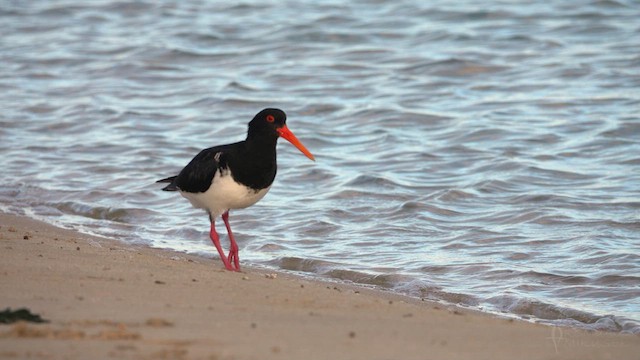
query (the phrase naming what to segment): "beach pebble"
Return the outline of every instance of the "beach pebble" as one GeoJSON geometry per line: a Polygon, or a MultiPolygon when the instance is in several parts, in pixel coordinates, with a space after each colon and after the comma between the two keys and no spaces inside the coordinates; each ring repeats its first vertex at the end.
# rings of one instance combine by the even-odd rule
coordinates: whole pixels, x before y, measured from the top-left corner
{"type": "Polygon", "coordinates": [[[167,320],[160,318],[151,318],[146,321],[146,325],[152,327],[169,327],[173,326],[173,323],[167,320]]]}
{"type": "Polygon", "coordinates": [[[128,330],[126,325],[122,323],[118,324],[116,329],[112,329],[104,330],[95,335],[91,337],[92,339],[109,340],[135,340],[140,339],[141,335],[139,333],[131,332],[128,330]]]}
{"type": "Polygon", "coordinates": [[[277,274],[276,273],[273,273],[269,274],[265,274],[265,278],[270,279],[275,279],[277,278],[277,274]]]}

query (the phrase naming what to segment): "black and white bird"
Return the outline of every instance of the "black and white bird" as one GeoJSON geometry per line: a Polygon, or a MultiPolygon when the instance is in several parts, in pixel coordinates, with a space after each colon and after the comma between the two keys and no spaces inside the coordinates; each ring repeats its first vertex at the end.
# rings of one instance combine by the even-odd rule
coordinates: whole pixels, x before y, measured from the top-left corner
{"type": "Polygon", "coordinates": [[[277,170],[276,157],[276,145],[279,137],[283,137],[295,146],[310,159],[315,161],[314,157],[286,126],[286,114],[280,109],[268,108],[261,111],[249,122],[246,140],[235,143],[211,147],[203,150],[197,155],[176,175],[157,181],[159,183],[170,183],[161,190],[170,191],[179,191],[181,195],[189,200],[194,207],[204,209],[209,214],[210,224],[210,237],[220,256],[227,270],[240,271],[238,246],[233,236],[229,222],[229,210],[249,207],[264,197],[269,190],[275,178],[277,170]],[[225,255],[215,228],[215,218],[222,216],[229,236],[230,246],[229,254],[225,255]]]}

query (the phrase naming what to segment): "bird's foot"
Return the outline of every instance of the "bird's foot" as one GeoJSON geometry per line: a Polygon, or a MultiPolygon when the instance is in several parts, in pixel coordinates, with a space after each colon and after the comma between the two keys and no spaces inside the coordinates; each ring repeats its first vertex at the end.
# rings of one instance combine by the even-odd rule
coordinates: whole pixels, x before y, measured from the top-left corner
{"type": "Polygon", "coordinates": [[[231,271],[238,272],[241,270],[236,268],[232,265],[228,265],[228,267],[225,263],[225,266],[226,270],[231,271]]]}
{"type": "Polygon", "coordinates": [[[228,261],[227,257],[221,257],[221,259],[226,270],[231,271],[236,271],[232,264],[228,261]]]}
{"type": "Polygon", "coordinates": [[[234,252],[233,248],[229,253],[228,258],[227,257],[228,262],[232,268],[227,270],[238,271],[240,271],[239,259],[238,255],[238,251],[236,249],[234,252]]]}

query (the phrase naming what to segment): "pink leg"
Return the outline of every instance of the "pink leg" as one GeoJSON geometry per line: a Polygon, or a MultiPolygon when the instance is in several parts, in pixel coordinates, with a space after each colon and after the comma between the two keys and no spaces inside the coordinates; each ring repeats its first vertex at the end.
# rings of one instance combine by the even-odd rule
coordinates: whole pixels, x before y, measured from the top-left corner
{"type": "Polygon", "coordinates": [[[238,246],[234,238],[229,222],[229,214],[227,210],[226,212],[222,214],[222,218],[224,222],[229,236],[230,242],[230,247],[231,247],[228,258],[229,263],[233,262],[236,271],[240,271],[238,248],[238,246]]]}
{"type": "Polygon", "coordinates": [[[214,219],[210,217],[211,223],[210,233],[210,237],[219,254],[219,255],[227,270],[231,270],[231,271],[235,270],[231,265],[225,254],[221,247],[219,237],[215,229],[215,219],[214,219]]]}

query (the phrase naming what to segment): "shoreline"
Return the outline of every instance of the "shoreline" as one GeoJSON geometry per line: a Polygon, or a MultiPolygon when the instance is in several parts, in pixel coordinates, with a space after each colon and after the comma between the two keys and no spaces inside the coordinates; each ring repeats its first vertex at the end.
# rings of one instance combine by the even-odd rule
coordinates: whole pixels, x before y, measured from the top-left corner
{"type": "Polygon", "coordinates": [[[574,359],[631,358],[640,352],[639,335],[589,331],[533,323],[427,301],[351,284],[342,284],[244,266],[241,274],[223,270],[219,261],[173,251],[129,244],[59,228],[22,216],[0,213],[0,241],[2,245],[0,275],[3,292],[0,303],[0,310],[26,308],[50,322],[45,324],[19,323],[0,326],[0,358],[60,358],[81,359],[91,353],[93,358],[244,359],[409,359],[440,358],[509,359],[520,357],[531,359],[574,359]]]}

